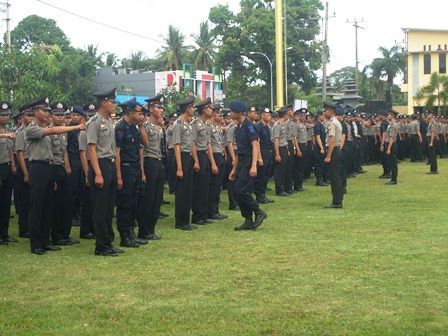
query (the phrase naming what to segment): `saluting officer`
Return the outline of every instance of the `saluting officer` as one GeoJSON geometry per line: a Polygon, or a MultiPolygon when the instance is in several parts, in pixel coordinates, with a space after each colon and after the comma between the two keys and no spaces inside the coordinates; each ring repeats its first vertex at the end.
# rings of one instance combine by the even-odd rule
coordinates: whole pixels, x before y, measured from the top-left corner
{"type": "MultiPolygon", "coordinates": [[[[70,166],[68,162],[67,147],[67,134],[53,134],[49,135],[51,143],[51,148],[53,155],[53,176],[56,187],[54,193],[53,214],[51,226],[51,234],[53,245],[70,245],[79,243],[79,241],[70,237],[72,225],[72,215],[73,211],[71,186],[69,178],[71,173],[70,166]]],[[[65,114],[67,110],[67,106],[61,101],[57,101],[50,106],[51,109],[52,121],[49,128],[63,126],[65,122],[65,114]]]]}
{"type": "Polygon", "coordinates": [[[25,131],[25,138],[26,146],[29,152],[29,168],[30,204],[30,211],[28,220],[29,228],[31,252],[38,255],[42,255],[49,251],[61,250],[58,246],[51,245],[50,234],[52,215],[54,188],[53,170],[52,166],[54,158],[51,148],[51,141],[49,135],[53,134],[58,135],[74,130],[81,130],[85,128],[84,124],[66,127],[65,126],[47,127],[49,119],[49,98],[45,97],[27,105],[34,111],[34,119],[28,126],[25,131]]]}
{"type": "Polygon", "coordinates": [[[332,203],[324,208],[342,208],[343,194],[342,182],[340,175],[341,170],[340,166],[341,152],[340,147],[342,135],[342,128],[341,124],[335,115],[335,112],[337,107],[334,103],[328,102],[324,102],[324,116],[329,121],[327,125],[326,146],[327,147],[326,156],[324,162],[328,164],[329,175],[332,194],[332,203]]]}
{"type": "Polygon", "coordinates": [[[98,112],[89,121],[86,126],[87,139],[90,162],[88,173],[88,179],[92,198],[93,218],[93,222],[96,238],[95,255],[108,256],[117,256],[117,253],[123,253],[124,251],[113,246],[114,234],[112,223],[114,209],[117,191],[117,175],[115,163],[116,153],[116,149],[114,123],[110,116],[115,113],[116,105],[115,94],[116,88],[105,91],[93,93],[97,100],[99,105],[98,112]]]}
{"type": "Polygon", "coordinates": [[[192,204],[193,182],[192,135],[192,130],[190,124],[194,114],[194,96],[190,96],[184,100],[177,102],[180,108],[180,116],[174,124],[173,131],[173,141],[175,154],[176,170],[175,206],[175,228],[190,231],[198,227],[190,224],[190,212],[192,204]]]}
{"type": "Polygon", "coordinates": [[[162,238],[155,234],[155,227],[158,220],[163,198],[163,191],[165,179],[164,168],[162,158],[161,146],[163,139],[163,134],[162,127],[158,125],[158,119],[163,115],[164,107],[162,101],[162,94],[147,100],[149,112],[149,118],[144,124],[144,131],[148,140],[144,145],[143,152],[144,193],[140,202],[139,229],[138,236],[140,239],[157,240],[162,238]]]}
{"type": "Polygon", "coordinates": [[[4,101],[0,103],[0,245],[6,245],[10,242],[18,242],[17,240],[10,237],[8,233],[9,225],[12,192],[14,184],[13,176],[16,172],[13,150],[13,144],[12,139],[16,138],[14,132],[9,132],[6,127],[11,111],[11,103],[4,101]]]}
{"type": "Polygon", "coordinates": [[[253,186],[253,180],[257,173],[257,164],[259,153],[258,135],[254,125],[246,118],[244,114],[247,110],[247,106],[243,102],[233,101],[230,105],[232,119],[236,122],[235,137],[239,149],[236,161],[228,178],[232,180],[236,178],[235,189],[235,195],[245,221],[241,226],[235,227],[236,231],[245,230],[254,230],[262,224],[267,215],[259,206],[252,196],[253,186]],[[255,213],[255,220],[252,218],[255,213]]]}

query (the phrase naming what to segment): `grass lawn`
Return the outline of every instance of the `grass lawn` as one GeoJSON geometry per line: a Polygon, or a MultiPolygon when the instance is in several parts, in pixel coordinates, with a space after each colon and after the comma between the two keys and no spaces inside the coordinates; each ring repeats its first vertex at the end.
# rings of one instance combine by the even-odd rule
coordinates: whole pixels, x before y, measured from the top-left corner
{"type": "MultiPolygon", "coordinates": [[[[166,195],[171,204],[161,209],[171,216],[158,222],[157,233],[164,238],[137,249],[126,249],[126,253],[116,258],[94,256],[94,242],[84,240],[79,244],[42,256],[30,254],[28,241],[21,238],[19,243],[0,247],[0,335],[448,335],[448,217],[447,212],[448,160],[439,160],[440,175],[425,175],[430,168],[423,163],[399,163],[398,186],[385,186],[386,181],[376,178],[382,173],[380,165],[364,167],[369,172],[350,180],[343,209],[323,209],[331,200],[330,188],[314,187],[314,181],[304,184],[308,191],[288,198],[278,198],[271,190],[267,196],[274,199],[276,203],[262,206],[269,217],[256,232],[236,232],[232,229],[244,221],[238,212],[228,211],[227,194],[222,192],[221,212],[229,215],[228,219],[187,232],[174,229],[174,196],[166,195]]],[[[10,236],[17,237],[16,218],[11,221],[10,236]]],[[[79,228],[73,228],[72,237],[79,238],[79,228]]]]}

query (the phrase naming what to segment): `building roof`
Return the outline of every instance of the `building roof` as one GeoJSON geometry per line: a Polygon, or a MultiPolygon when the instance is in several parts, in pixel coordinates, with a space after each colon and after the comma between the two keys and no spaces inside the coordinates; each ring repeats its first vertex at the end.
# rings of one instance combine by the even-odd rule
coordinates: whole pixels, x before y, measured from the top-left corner
{"type": "Polygon", "coordinates": [[[448,32],[448,30],[442,29],[435,29],[417,28],[401,28],[404,32],[409,31],[414,31],[431,32],[448,32]]]}

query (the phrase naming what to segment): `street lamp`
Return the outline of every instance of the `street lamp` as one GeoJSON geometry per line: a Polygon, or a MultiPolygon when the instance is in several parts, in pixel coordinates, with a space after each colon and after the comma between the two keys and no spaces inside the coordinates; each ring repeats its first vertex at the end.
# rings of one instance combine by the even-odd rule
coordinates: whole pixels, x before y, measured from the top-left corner
{"type": "Polygon", "coordinates": [[[270,77],[271,95],[271,110],[274,111],[273,98],[273,78],[272,63],[271,61],[266,54],[259,52],[250,52],[248,53],[252,55],[257,54],[259,54],[263,56],[268,60],[270,67],[270,77]]]}
{"type": "Polygon", "coordinates": [[[285,103],[288,104],[288,77],[287,66],[288,68],[287,61],[287,50],[290,50],[294,48],[292,47],[285,47],[285,53],[284,51],[285,59],[285,65],[284,63],[285,69],[285,103]]]}

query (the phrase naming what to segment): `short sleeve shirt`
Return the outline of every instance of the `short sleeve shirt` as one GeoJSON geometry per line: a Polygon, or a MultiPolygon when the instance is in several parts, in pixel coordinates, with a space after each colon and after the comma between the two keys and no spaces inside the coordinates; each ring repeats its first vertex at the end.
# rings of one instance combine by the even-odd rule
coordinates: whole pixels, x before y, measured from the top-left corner
{"type": "Polygon", "coordinates": [[[64,165],[65,163],[65,154],[67,151],[67,135],[68,134],[65,133],[61,134],[53,134],[49,135],[49,136],[51,143],[51,148],[53,155],[53,164],[58,165],[64,165]]]}
{"type": "Polygon", "coordinates": [[[104,118],[98,113],[90,119],[86,126],[87,140],[87,144],[96,144],[96,149],[97,155],[99,159],[104,158],[116,158],[116,153],[115,132],[114,130],[115,126],[111,118],[104,118]]]}
{"type": "Polygon", "coordinates": [[[163,138],[163,130],[161,126],[155,125],[149,120],[144,124],[146,133],[147,131],[149,144],[144,147],[143,152],[143,156],[156,159],[161,159],[162,155],[161,146],[163,138]]]}
{"type": "Polygon", "coordinates": [[[242,124],[235,127],[235,139],[237,143],[238,147],[238,156],[252,156],[252,141],[258,140],[258,134],[253,123],[246,118],[245,119],[242,124]]]}
{"type": "Polygon", "coordinates": [[[25,140],[27,149],[29,153],[29,161],[53,161],[53,154],[51,148],[51,142],[49,136],[43,136],[44,128],[39,126],[33,120],[28,126],[25,131],[25,140]]]}
{"type": "Polygon", "coordinates": [[[285,126],[282,122],[278,121],[274,124],[272,131],[272,135],[273,139],[278,138],[279,140],[279,147],[283,147],[287,146],[287,143],[285,126]]]}
{"type": "Polygon", "coordinates": [[[23,153],[24,159],[28,159],[29,157],[28,151],[26,147],[25,138],[25,128],[22,126],[21,126],[17,129],[16,133],[16,137],[15,148],[16,154],[18,151],[22,151],[23,153]]]}
{"type": "Polygon", "coordinates": [[[173,128],[173,145],[179,144],[180,146],[181,152],[191,153],[192,145],[192,129],[189,123],[185,122],[180,116],[175,122],[173,128]]]}
{"type": "MultiPolygon", "coordinates": [[[[13,147],[13,143],[10,138],[2,137],[4,138],[0,138],[0,164],[2,164],[10,162],[10,156],[11,150],[13,147]]],[[[0,134],[8,134],[2,131],[4,130],[0,130],[0,134]]]]}

